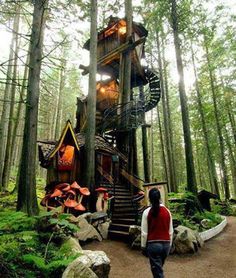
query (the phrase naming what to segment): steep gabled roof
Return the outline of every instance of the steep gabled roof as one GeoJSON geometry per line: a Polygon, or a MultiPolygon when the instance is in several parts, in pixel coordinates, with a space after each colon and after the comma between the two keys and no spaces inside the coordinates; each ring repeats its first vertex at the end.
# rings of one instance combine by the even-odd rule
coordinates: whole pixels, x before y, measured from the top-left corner
{"type": "MultiPolygon", "coordinates": [[[[68,132],[72,135],[73,140],[78,151],[85,146],[85,135],[81,133],[75,134],[73,130],[70,122],[68,121],[64,129],[58,142],[54,141],[44,140],[40,140],[38,141],[39,151],[39,160],[42,162],[48,162],[51,158],[55,157],[54,156],[60,148],[62,144],[64,141],[65,137],[68,132]]],[[[110,143],[103,137],[99,135],[95,135],[95,150],[98,151],[108,153],[114,155],[118,155],[122,160],[126,162],[127,158],[120,152],[110,143]]]]}
{"type": "Polygon", "coordinates": [[[52,150],[50,154],[49,152],[49,156],[48,159],[51,159],[57,152],[61,147],[66,137],[66,136],[70,135],[73,140],[75,146],[78,152],[79,150],[79,146],[77,142],[76,137],[74,132],[70,121],[68,120],[59,140],[52,150]]]}

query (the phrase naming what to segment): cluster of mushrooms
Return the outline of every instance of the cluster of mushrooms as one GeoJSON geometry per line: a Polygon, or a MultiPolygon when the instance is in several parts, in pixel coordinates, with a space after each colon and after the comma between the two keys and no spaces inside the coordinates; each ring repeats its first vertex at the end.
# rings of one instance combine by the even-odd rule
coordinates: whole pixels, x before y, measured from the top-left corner
{"type": "Polygon", "coordinates": [[[84,196],[89,196],[90,192],[88,188],[86,187],[81,187],[75,180],[72,184],[66,183],[61,183],[55,186],[52,191],[47,194],[46,195],[41,201],[41,205],[47,207],[48,210],[50,210],[60,206],[62,207],[62,212],[74,212],[72,211],[82,212],[86,210],[86,208],[82,205],[82,201],[84,196]]]}

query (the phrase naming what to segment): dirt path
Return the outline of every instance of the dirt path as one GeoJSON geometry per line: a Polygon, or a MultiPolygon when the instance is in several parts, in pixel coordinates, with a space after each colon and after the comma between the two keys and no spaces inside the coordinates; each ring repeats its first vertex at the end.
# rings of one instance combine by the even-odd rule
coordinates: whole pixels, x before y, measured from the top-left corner
{"type": "MultiPolygon", "coordinates": [[[[165,273],[165,278],[236,278],[236,217],[228,217],[228,225],[222,233],[216,237],[205,243],[204,247],[197,254],[180,256],[174,255],[169,256],[164,267],[165,273]]],[[[87,245],[83,249],[97,250],[101,250],[105,251],[111,261],[111,265],[110,278],[152,278],[148,259],[145,257],[138,251],[131,250],[125,243],[107,240],[100,243],[96,242],[93,242],[87,245]]]]}

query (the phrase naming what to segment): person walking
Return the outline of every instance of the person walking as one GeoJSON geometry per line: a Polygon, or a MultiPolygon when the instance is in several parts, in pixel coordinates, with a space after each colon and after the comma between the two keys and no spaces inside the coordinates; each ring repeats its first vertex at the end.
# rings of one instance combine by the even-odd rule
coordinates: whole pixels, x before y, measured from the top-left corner
{"type": "Polygon", "coordinates": [[[160,191],[156,188],[152,188],[149,192],[149,198],[151,206],[144,210],[142,217],[141,230],[141,247],[145,255],[145,252],[149,258],[152,272],[154,278],[164,278],[163,267],[165,260],[169,253],[171,246],[172,242],[173,232],[172,217],[170,212],[161,202],[161,198],[160,191]]]}

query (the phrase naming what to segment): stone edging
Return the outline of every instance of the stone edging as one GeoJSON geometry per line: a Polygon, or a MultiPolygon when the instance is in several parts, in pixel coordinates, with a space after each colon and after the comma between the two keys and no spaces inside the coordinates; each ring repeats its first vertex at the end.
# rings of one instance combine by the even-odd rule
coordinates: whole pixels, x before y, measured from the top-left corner
{"type": "Polygon", "coordinates": [[[227,220],[225,216],[221,216],[223,220],[222,221],[221,223],[214,227],[210,229],[203,232],[201,232],[199,233],[203,241],[206,241],[217,235],[224,229],[227,224],[227,220]]]}

